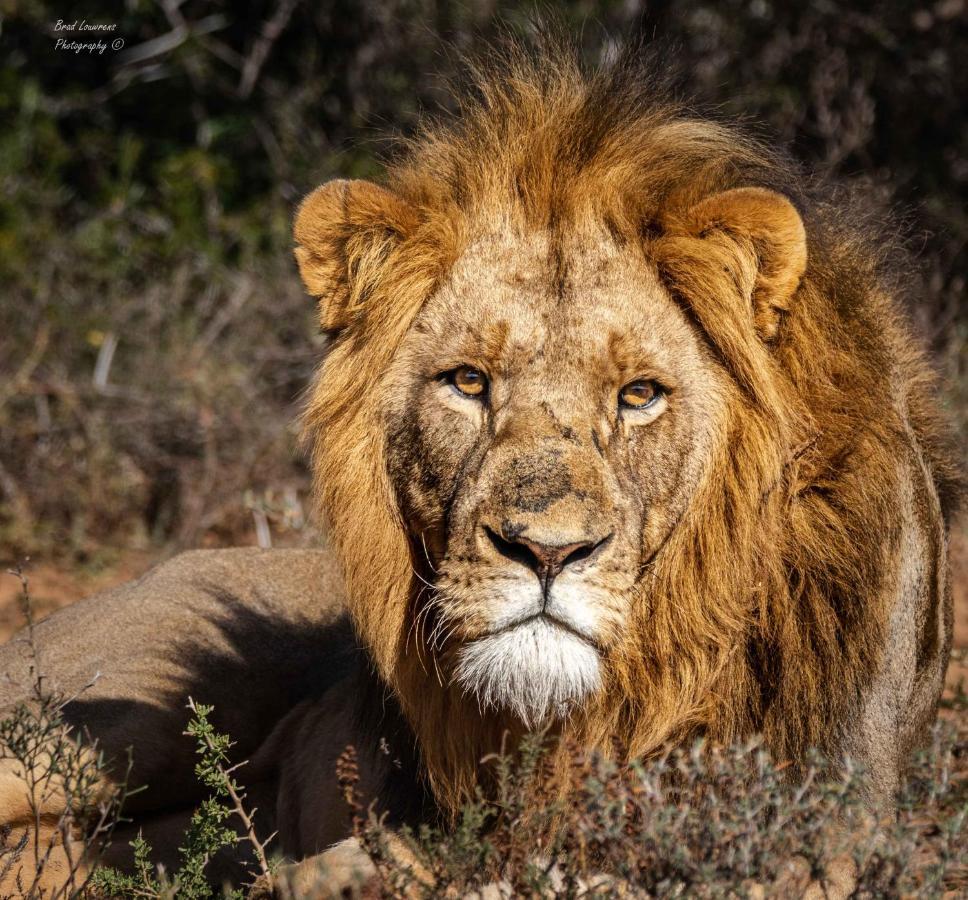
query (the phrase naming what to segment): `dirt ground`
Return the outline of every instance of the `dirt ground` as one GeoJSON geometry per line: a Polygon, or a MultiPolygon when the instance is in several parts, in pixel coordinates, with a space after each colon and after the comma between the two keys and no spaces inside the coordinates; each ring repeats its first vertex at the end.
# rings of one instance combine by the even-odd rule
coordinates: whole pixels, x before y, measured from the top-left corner
{"type": "MultiPolygon", "coordinates": [[[[42,619],[54,611],[84,597],[137,577],[161,560],[160,556],[144,552],[132,552],[122,556],[115,565],[95,572],[84,571],[66,566],[39,562],[26,567],[35,619],[42,619]]],[[[954,647],[947,677],[948,690],[951,695],[961,687],[968,692],[968,519],[953,530],[951,549],[955,606],[954,647]]],[[[5,641],[23,625],[23,617],[20,606],[21,587],[18,579],[5,571],[0,573],[0,642],[5,641]]]]}
{"type": "Polygon", "coordinates": [[[954,645],[947,679],[949,690],[953,690],[961,683],[964,690],[968,693],[968,523],[963,523],[952,542],[952,560],[955,608],[954,645]]]}

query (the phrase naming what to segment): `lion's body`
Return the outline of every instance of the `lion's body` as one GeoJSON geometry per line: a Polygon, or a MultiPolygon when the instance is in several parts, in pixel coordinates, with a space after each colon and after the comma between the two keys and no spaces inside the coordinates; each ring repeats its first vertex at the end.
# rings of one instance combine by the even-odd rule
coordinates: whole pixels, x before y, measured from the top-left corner
{"type": "MultiPolygon", "coordinates": [[[[243,778],[262,838],[279,831],[279,843],[293,859],[310,856],[346,836],[351,820],[332,774],[339,754],[350,744],[362,748],[363,788],[373,796],[386,793],[388,782],[384,758],[366,752],[375,724],[368,711],[369,671],[353,637],[334,560],[325,550],[235,550],[185,552],[138,580],[80,602],[35,626],[36,661],[25,631],[0,649],[0,710],[35,698],[35,665],[44,673],[44,690],[73,700],[63,709],[66,721],[105,754],[107,780],[139,789],[125,806],[134,823],[120,830],[103,861],[123,865],[129,861],[127,841],[140,831],[152,845],[158,861],[174,872],[190,815],[206,794],[195,773],[195,741],[183,734],[190,717],[187,698],[213,706],[214,725],[234,738],[233,758],[249,760],[243,778]]],[[[8,764],[0,761],[0,819],[19,833],[34,827],[25,786],[8,764]]],[[[238,878],[244,860],[227,854],[212,875],[238,878]]],[[[55,853],[48,867],[49,884],[63,884],[65,862],[55,853]]],[[[416,781],[411,796],[398,788],[396,807],[405,811],[420,800],[416,781]]],[[[0,881],[0,891],[12,887],[20,866],[13,866],[0,881]]],[[[28,852],[21,861],[27,873],[33,871],[33,855],[28,852]]]]}
{"type": "MultiPolygon", "coordinates": [[[[588,80],[564,57],[506,60],[511,78],[491,74],[458,123],[429,129],[390,175],[390,191],[360,182],[328,184],[309,197],[296,218],[297,259],[333,339],[305,414],[318,502],[328,524],[340,579],[327,567],[324,591],[309,587],[318,558],[306,555],[277,583],[259,572],[226,622],[246,620],[257,597],[271,588],[282,622],[326,623],[345,607],[367,656],[352,696],[345,684],[316,702],[278,704],[274,736],[252,706],[225,721],[278,791],[283,850],[301,858],[337,838],[341,819],[319,798],[348,718],[393,696],[402,714],[395,745],[417,743],[410,800],[426,788],[445,817],[479,784],[479,760],[510,733],[544,722],[588,748],[643,754],[698,735],[725,742],[762,732],[774,755],[798,764],[810,747],[859,759],[870,771],[870,802],[888,806],[905,756],[935,711],[949,651],[951,617],[945,545],[957,478],[927,367],[899,311],[901,283],[881,234],[865,228],[858,206],[813,192],[790,165],[728,127],[691,117],[621,65],[588,80]],[[361,687],[371,666],[377,693],[361,687]]],[[[72,614],[89,631],[105,630],[105,671],[117,664],[116,635],[129,626],[150,641],[151,630],[97,602],[72,614]]],[[[76,632],[51,624],[49,658],[55,675],[76,632]]],[[[151,601],[172,609],[193,568],[185,564],[151,601]]],[[[275,677],[294,663],[284,646],[250,662],[275,677]]],[[[160,702],[167,715],[185,699],[185,683],[176,680],[160,702]]],[[[160,689],[138,672],[116,699],[160,689]]],[[[246,686],[210,675],[230,707],[246,686]]],[[[171,635],[151,655],[169,667],[179,639],[171,635]]],[[[181,635],[208,606],[171,626],[181,635]]],[[[376,754],[370,788],[385,791],[376,754]]]]}
{"type": "MultiPolygon", "coordinates": [[[[196,793],[192,773],[194,747],[180,735],[188,721],[187,698],[217,707],[220,727],[231,732],[245,758],[249,758],[285,711],[307,696],[318,694],[340,673],[335,661],[346,656],[350,642],[337,573],[324,551],[226,551],[185,553],[151,571],[139,580],[75,604],[35,627],[39,667],[53,690],[77,699],[66,707],[66,715],[78,728],[89,728],[110,757],[121,755],[147,731],[154,739],[134,760],[133,780],[151,787],[134,801],[136,806],[157,807],[196,793]],[[291,659],[292,666],[280,666],[282,658],[291,659]]],[[[25,632],[2,648],[4,680],[0,688],[0,705],[6,708],[32,692],[31,658],[25,632]]]]}

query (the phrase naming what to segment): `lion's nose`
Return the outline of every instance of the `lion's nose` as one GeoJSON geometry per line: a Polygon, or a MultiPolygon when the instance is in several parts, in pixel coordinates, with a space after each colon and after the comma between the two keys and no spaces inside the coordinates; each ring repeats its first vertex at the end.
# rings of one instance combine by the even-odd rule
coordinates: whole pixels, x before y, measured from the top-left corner
{"type": "Polygon", "coordinates": [[[599,540],[585,540],[562,544],[541,543],[528,538],[523,534],[498,534],[489,528],[485,529],[492,543],[503,556],[528,566],[537,576],[541,585],[543,594],[547,597],[550,586],[556,576],[567,566],[587,558],[604,545],[611,535],[599,540]]]}

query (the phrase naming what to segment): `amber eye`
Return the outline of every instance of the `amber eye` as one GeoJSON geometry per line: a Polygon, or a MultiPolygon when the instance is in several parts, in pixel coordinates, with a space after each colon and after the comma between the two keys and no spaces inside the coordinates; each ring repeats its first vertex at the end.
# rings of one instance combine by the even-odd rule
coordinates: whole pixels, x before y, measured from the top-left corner
{"type": "Polygon", "coordinates": [[[488,381],[483,372],[470,366],[464,365],[451,372],[449,380],[456,390],[465,396],[477,398],[481,397],[486,393],[488,381]]]}
{"type": "Polygon", "coordinates": [[[639,379],[624,386],[619,393],[620,405],[629,409],[640,410],[649,408],[661,398],[663,391],[660,385],[653,381],[644,379],[639,379]]]}

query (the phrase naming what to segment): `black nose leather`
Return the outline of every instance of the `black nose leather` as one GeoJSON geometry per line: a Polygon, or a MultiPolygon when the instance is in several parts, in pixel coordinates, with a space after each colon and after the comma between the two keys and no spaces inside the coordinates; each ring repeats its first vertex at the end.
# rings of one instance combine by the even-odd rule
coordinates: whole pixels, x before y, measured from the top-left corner
{"type": "Polygon", "coordinates": [[[608,539],[587,540],[563,544],[547,544],[534,541],[522,534],[500,535],[488,528],[487,533],[497,550],[505,557],[524,564],[537,574],[542,590],[546,596],[555,577],[567,566],[587,558],[608,539]]]}

